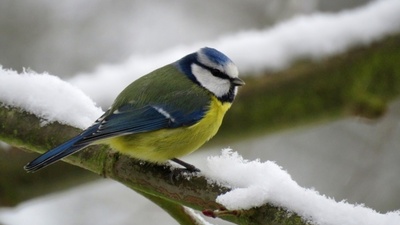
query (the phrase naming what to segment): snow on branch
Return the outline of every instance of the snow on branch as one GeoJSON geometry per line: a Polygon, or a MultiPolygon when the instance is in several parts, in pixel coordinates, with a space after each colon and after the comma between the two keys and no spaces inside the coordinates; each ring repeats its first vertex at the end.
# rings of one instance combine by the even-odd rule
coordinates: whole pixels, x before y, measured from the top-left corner
{"type": "Polygon", "coordinates": [[[232,188],[232,190],[217,197],[216,201],[224,206],[229,210],[245,210],[269,204],[284,208],[301,216],[304,220],[308,221],[312,224],[331,225],[374,225],[378,224],[393,225],[400,224],[400,211],[390,212],[383,214],[378,212],[363,205],[354,205],[343,201],[337,202],[333,199],[320,194],[314,190],[301,187],[294,181],[288,173],[275,163],[270,161],[262,162],[257,160],[253,161],[244,160],[238,153],[226,148],[220,156],[213,156],[208,159],[208,168],[202,173],[213,182],[232,188]]]}
{"type": "Polygon", "coordinates": [[[4,69],[0,66],[0,104],[20,108],[27,112],[34,114],[41,118],[43,125],[50,122],[58,121],[58,122],[80,128],[86,128],[98,118],[102,114],[102,110],[96,106],[92,100],[79,89],[55,76],[47,74],[38,74],[32,71],[25,71],[20,74],[12,70],[4,69]]]}

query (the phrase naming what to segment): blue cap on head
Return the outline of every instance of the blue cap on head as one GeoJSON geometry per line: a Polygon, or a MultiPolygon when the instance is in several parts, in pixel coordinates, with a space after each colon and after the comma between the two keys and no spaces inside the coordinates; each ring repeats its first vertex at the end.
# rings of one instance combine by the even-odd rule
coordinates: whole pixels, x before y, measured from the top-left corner
{"type": "MultiPolygon", "coordinates": [[[[205,47],[201,49],[200,49],[198,53],[199,53],[199,57],[201,58],[202,53],[207,59],[213,63],[220,65],[223,65],[227,63],[232,62],[227,56],[215,49],[214,48],[205,47]]],[[[201,61],[200,58],[199,61],[201,61]]]]}

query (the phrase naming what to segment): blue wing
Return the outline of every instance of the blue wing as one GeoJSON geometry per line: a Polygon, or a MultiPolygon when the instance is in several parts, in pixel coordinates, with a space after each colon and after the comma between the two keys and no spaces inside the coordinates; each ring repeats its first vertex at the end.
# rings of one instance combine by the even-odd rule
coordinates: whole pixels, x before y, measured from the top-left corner
{"type": "Polygon", "coordinates": [[[153,105],[136,109],[130,106],[125,106],[121,107],[101,120],[97,130],[93,133],[85,137],[80,143],[91,142],[106,138],[123,135],[153,131],[168,128],[175,128],[183,126],[189,126],[194,124],[200,120],[204,115],[207,109],[206,107],[201,108],[190,112],[184,112],[177,110],[171,110],[166,107],[153,105]]]}
{"type": "Polygon", "coordinates": [[[80,134],[57,147],[45,153],[26,165],[24,168],[29,172],[33,172],[53,163],[61,159],[78,151],[96,141],[107,138],[123,135],[154,131],[156,130],[168,128],[174,128],[193,125],[202,119],[208,108],[207,106],[190,111],[173,110],[161,105],[148,105],[137,109],[130,105],[125,105],[112,112],[108,111],[91,126],[80,134]]]}

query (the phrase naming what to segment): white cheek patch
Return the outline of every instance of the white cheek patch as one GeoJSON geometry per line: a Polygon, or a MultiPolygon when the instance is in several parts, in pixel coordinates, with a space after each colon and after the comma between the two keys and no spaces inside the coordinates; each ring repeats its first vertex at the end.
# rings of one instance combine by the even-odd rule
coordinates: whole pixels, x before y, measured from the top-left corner
{"type": "Polygon", "coordinates": [[[195,64],[191,65],[192,72],[195,77],[200,84],[207,89],[216,95],[214,96],[221,97],[225,95],[228,94],[230,87],[230,82],[229,80],[220,78],[215,76],[210,72],[208,70],[201,67],[195,64]]]}

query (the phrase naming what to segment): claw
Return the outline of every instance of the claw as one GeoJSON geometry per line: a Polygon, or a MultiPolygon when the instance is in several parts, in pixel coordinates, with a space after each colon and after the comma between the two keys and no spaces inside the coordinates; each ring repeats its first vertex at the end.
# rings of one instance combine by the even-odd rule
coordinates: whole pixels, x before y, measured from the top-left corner
{"type": "Polygon", "coordinates": [[[187,169],[183,169],[189,172],[200,172],[200,170],[193,165],[192,165],[181,160],[176,158],[174,158],[170,160],[176,163],[181,165],[187,169]]]}

